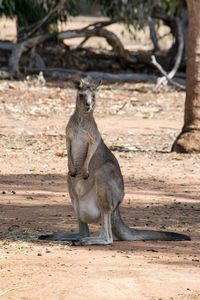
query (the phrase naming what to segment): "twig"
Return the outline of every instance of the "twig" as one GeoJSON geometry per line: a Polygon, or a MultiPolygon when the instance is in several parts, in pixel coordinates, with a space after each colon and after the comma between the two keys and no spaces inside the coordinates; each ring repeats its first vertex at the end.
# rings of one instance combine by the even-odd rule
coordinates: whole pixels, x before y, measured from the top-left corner
{"type": "Polygon", "coordinates": [[[84,38],[81,42],[76,48],[77,49],[81,48],[89,39],[91,37],[88,37],[84,38]]]}
{"type": "Polygon", "coordinates": [[[184,47],[184,39],[183,32],[180,20],[177,17],[176,21],[178,36],[178,44],[179,44],[177,53],[174,66],[172,70],[168,73],[168,77],[171,79],[173,78],[178,70],[181,63],[184,47]]]}
{"type": "Polygon", "coordinates": [[[183,54],[184,46],[184,38],[180,20],[177,17],[176,21],[178,34],[178,38],[179,44],[177,53],[174,66],[170,72],[168,73],[163,69],[161,65],[157,62],[155,57],[153,54],[151,57],[153,65],[157,67],[157,69],[162,73],[160,74],[164,75],[163,77],[159,78],[157,86],[158,87],[161,85],[165,85],[167,82],[168,81],[172,84],[178,87],[183,90],[185,90],[185,86],[181,85],[173,80],[171,79],[174,77],[178,70],[180,66],[183,54]]]}
{"type": "MultiPolygon", "coordinates": [[[[93,29],[100,28],[108,26],[117,22],[119,22],[119,20],[115,20],[109,21],[111,20],[107,20],[105,21],[101,21],[95,22],[81,29],[82,30],[93,29]]],[[[83,40],[76,48],[77,49],[81,48],[88,40],[91,37],[85,37],[83,40]]]]}
{"type": "Polygon", "coordinates": [[[159,44],[158,45],[158,40],[155,28],[155,21],[153,20],[151,16],[148,19],[149,28],[150,32],[150,36],[154,47],[154,51],[160,51],[159,44]]]}
{"type": "Polygon", "coordinates": [[[131,152],[142,151],[136,146],[132,147],[124,146],[111,145],[109,148],[111,151],[126,152],[131,152]]]}
{"type": "MultiPolygon", "coordinates": [[[[181,90],[185,90],[186,89],[185,86],[182,85],[176,82],[170,78],[169,77],[167,73],[162,67],[156,60],[155,56],[153,55],[151,56],[152,62],[152,64],[159,70],[162,75],[164,75],[165,79],[166,77],[168,81],[173,85],[181,89],[181,90]]],[[[158,85],[157,86],[158,88],[158,85]]]]}
{"type": "Polygon", "coordinates": [[[168,32],[164,34],[163,35],[158,37],[158,39],[159,41],[165,38],[166,37],[168,37],[171,33],[172,32],[168,32]]]}
{"type": "Polygon", "coordinates": [[[82,28],[82,30],[90,29],[99,28],[105,27],[115,23],[118,22],[120,22],[120,19],[116,20],[113,20],[99,21],[92,23],[82,28]]]}
{"type": "Polygon", "coordinates": [[[30,286],[31,285],[27,286],[29,285],[25,286],[19,286],[8,289],[0,293],[0,297],[10,292],[11,291],[22,288],[23,289],[29,288],[30,286]]]}
{"type": "Polygon", "coordinates": [[[123,103],[123,105],[116,110],[116,113],[119,113],[122,109],[123,111],[123,109],[127,104],[129,101],[125,101],[127,102],[123,103]]]}
{"type": "Polygon", "coordinates": [[[45,17],[40,21],[37,23],[35,27],[33,27],[33,28],[27,35],[27,37],[30,37],[31,36],[40,28],[55,14],[59,13],[63,8],[64,6],[68,1],[69,0],[61,0],[45,17]]]}

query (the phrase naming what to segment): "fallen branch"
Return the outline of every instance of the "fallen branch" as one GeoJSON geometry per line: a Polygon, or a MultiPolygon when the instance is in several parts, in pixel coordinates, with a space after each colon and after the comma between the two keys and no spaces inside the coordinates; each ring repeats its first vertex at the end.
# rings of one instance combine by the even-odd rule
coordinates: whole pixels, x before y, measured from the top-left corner
{"type": "Polygon", "coordinates": [[[112,48],[116,56],[117,56],[125,62],[134,63],[135,63],[135,60],[131,57],[129,53],[124,47],[120,39],[114,33],[103,28],[95,28],[93,29],[85,29],[71,30],[60,32],[58,33],[57,38],[61,40],[73,38],[82,37],[88,38],[91,37],[96,36],[105,38],[108,43],[112,48]]]}
{"type": "Polygon", "coordinates": [[[46,68],[44,61],[40,55],[36,52],[36,48],[34,46],[31,50],[31,60],[29,66],[30,67],[42,68],[46,68]]]}
{"type": "MultiPolygon", "coordinates": [[[[117,20],[113,21],[107,20],[105,21],[101,21],[95,22],[83,28],[82,27],[82,31],[84,28],[84,30],[89,29],[100,28],[108,26],[117,22],[118,22],[117,20]]],[[[76,48],[77,49],[81,48],[88,40],[91,37],[85,37],[83,40],[76,48]]]]}
{"type": "Polygon", "coordinates": [[[0,70],[0,77],[1,81],[3,79],[9,79],[10,77],[10,73],[9,72],[4,70],[0,70]]]}
{"type": "Polygon", "coordinates": [[[97,80],[101,80],[105,83],[108,82],[112,83],[121,82],[147,82],[156,83],[156,76],[148,74],[132,73],[117,73],[117,74],[101,72],[96,72],[92,71],[86,72],[76,70],[68,69],[55,68],[47,69],[28,68],[24,70],[28,76],[28,74],[39,74],[39,72],[42,72],[44,76],[54,80],[60,80],[77,81],[81,79],[81,78],[90,77],[97,80]]]}
{"type": "Polygon", "coordinates": [[[50,38],[50,34],[45,34],[47,35],[43,35],[31,38],[24,41],[15,45],[13,48],[9,61],[9,67],[10,75],[16,77],[20,77],[20,73],[19,66],[20,59],[23,53],[32,48],[37,46],[39,43],[43,42],[49,38],[50,38]]]}
{"type": "MultiPolygon", "coordinates": [[[[55,40],[55,36],[59,40],[63,40],[67,39],[84,37],[83,43],[88,39],[92,37],[96,36],[104,38],[111,47],[120,64],[124,67],[124,65],[130,68],[134,66],[138,61],[137,56],[132,56],[129,51],[125,49],[121,41],[116,34],[102,27],[104,27],[116,22],[116,20],[111,21],[102,21],[87,25],[87,26],[81,29],[71,30],[46,34],[30,38],[19,43],[13,46],[11,56],[9,60],[9,69],[11,73],[11,76],[20,77],[20,68],[19,66],[21,57],[23,53],[33,48],[36,48],[39,44],[51,39],[55,40]]],[[[175,75],[177,71],[181,61],[180,57],[183,50],[183,45],[180,43],[174,67],[169,74],[166,75],[166,73],[163,69],[159,67],[160,72],[169,80],[175,75]]],[[[148,62],[146,58],[146,60],[139,63],[147,64],[151,63],[148,56],[148,62]]],[[[41,24],[46,21],[47,15],[46,18],[41,21],[41,24]]],[[[61,4],[65,3],[65,0],[59,2],[61,6],[61,4]]],[[[156,65],[158,69],[158,63],[156,62],[156,65]]],[[[154,57],[154,62],[157,60],[154,57]]]]}
{"type": "Polygon", "coordinates": [[[0,49],[3,50],[8,51],[12,51],[12,50],[14,46],[14,44],[10,41],[5,41],[1,40],[0,43],[0,49]]]}
{"type": "MultiPolygon", "coordinates": [[[[114,33],[109,31],[106,29],[100,27],[92,29],[87,29],[87,26],[86,29],[70,30],[57,33],[57,39],[60,40],[81,37],[89,38],[90,37],[97,36],[105,38],[106,40],[111,46],[115,55],[119,58],[122,64],[129,63],[133,64],[136,62],[130,55],[128,51],[124,49],[123,45],[119,38],[114,33]]],[[[9,68],[11,75],[16,77],[20,77],[19,64],[22,54],[28,50],[35,47],[39,44],[48,40],[48,39],[55,38],[55,33],[50,34],[46,34],[30,38],[20,43],[16,44],[13,48],[11,56],[9,60],[9,68]]]]}

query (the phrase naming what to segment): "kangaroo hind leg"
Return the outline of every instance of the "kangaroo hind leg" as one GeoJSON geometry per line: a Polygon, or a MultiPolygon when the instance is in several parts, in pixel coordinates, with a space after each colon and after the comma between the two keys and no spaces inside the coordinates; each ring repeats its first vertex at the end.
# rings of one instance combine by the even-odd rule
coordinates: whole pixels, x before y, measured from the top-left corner
{"type": "MultiPolygon", "coordinates": [[[[79,217],[78,213],[77,214],[78,220],[79,230],[77,233],[65,232],[61,232],[50,234],[45,235],[41,235],[39,236],[39,240],[43,240],[62,241],[71,241],[73,242],[80,241],[81,238],[89,237],[90,233],[89,234],[89,229],[88,224],[81,221],[79,217]]],[[[74,207],[75,208],[78,204],[78,197],[76,193],[73,188],[73,185],[69,184],[70,179],[68,176],[68,188],[71,200],[74,207]]],[[[78,212],[78,209],[74,209],[77,211],[78,212]]]]}
{"type": "Polygon", "coordinates": [[[81,244],[88,245],[101,245],[112,244],[113,242],[112,232],[111,221],[111,215],[113,207],[112,202],[112,197],[111,190],[108,183],[104,178],[104,174],[102,172],[102,177],[100,173],[95,179],[96,197],[98,206],[99,206],[101,213],[101,228],[100,233],[98,237],[90,237],[82,238],[81,240],[81,244]]]}

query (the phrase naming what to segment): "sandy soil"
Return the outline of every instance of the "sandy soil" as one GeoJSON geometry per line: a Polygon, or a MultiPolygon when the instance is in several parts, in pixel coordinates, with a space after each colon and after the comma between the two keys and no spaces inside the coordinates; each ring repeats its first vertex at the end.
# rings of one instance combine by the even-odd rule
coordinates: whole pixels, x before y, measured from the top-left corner
{"type": "MultiPolygon", "coordinates": [[[[96,299],[173,300],[186,299],[195,300],[200,299],[200,196],[199,188],[200,182],[200,155],[181,155],[170,152],[170,148],[182,125],[184,98],[184,94],[169,88],[156,91],[152,85],[132,84],[102,86],[97,95],[96,119],[103,136],[108,146],[124,146],[132,150],[131,152],[114,152],[120,163],[125,180],[126,194],[121,210],[125,220],[130,226],[177,231],[189,234],[192,238],[191,242],[116,242],[111,246],[76,247],[56,242],[38,242],[37,237],[42,233],[64,230],[74,231],[76,227],[76,219],[71,206],[66,184],[67,161],[64,136],[64,129],[74,106],[75,92],[64,83],[42,84],[38,79],[24,82],[0,81],[0,112],[1,116],[0,131],[0,299],[60,299],[96,299]]],[[[96,235],[100,226],[92,225],[90,230],[96,235]]]]}

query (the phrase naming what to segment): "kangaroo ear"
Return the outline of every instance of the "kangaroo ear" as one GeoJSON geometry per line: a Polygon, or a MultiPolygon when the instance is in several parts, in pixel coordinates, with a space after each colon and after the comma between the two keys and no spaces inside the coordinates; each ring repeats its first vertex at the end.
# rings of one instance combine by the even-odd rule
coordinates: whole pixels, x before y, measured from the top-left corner
{"type": "Polygon", "coordinates": [[[79,89],[83,88],[83,87],[85,84],[85,82],[83,78],[81,78],[79,84],[79,89]]]}
{"type": "Polygon", "coordinates": [[[83,85],[81,81],[83,80],[79,80],[76,78],[72,78],[72,82],[71,80],[68,85],[69,85],[69,87],[75,90],[80,90],[81,89],[83,85]]]}
{"type": "Polygon", "coordinates": [[[80,90],[86,88],[84,89],[89,89],[93,91],[94,91],[101,85],[102,81],[103,80],[95,80],[90,77],[85,77],[87,78],[81,78],[79,81],[77,78],[72,81],[71,83],[71,87],[77,90],[80,90]]]}
{"type": "Polygon", "coordinates": [[[87,84],[90,90],[94,91],[101,85],[102,81],[101,79],[94,79],[90,77],[91,78],[87,78],[87,84]]]}
{"type": "Polygon", "coordinates": [[[83,89],[84,86],[86,86],[86,81],[82,78],[79,80],[77,80],[73,81],[73,85],[75,89],[79,91],[79,90],[83,89]]]}
{"type": "Polygon", "coordinates": [[[97,88],[98,90],[98,87],[102,84],[102,80],[100,79],[98,80],[93,80],[91,83],[91,88],[94,92],[97,88]]]}

